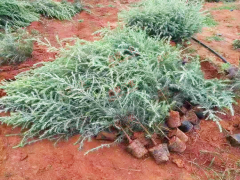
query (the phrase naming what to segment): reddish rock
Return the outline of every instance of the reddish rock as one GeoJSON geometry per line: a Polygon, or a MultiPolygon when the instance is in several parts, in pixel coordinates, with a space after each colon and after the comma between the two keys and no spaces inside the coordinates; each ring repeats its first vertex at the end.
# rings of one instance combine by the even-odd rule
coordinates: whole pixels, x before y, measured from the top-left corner
{"type": "Polygon", "coordinates": [[[177,165],[177,167],[182,168],[185,166],[184,161],[180,159],[174,159],[171,161],[177,165]]]}
{"type": "Polygon", "coordinates": [[[28,154],[23,154],[22,152],[20,159],[20,161],[22,161],[28,158],[28,154]]]}
{"type": "Polygon", "coordinates": [[[99,133],[98,134],[96,138],[97,140],[101,140],[114,141],[116,139],[117,135],[115,132],[110,132],[112,133],[109,132],[103,131],[99,133]]]}
{"type": "Polygon", "coordinates": [[[167,123],[168,127],[172,128],[176,128],[180,126],[181,124],[180,115],[178,111],[173,111],[171,110],[169,115],[169,119],[168,117],[167,123]]]}

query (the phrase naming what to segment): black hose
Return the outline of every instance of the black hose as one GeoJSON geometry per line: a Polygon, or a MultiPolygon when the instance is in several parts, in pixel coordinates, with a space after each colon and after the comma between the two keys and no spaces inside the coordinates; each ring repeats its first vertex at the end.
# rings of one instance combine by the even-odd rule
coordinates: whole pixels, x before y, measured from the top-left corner
{"type": "Polygon", "coordinates": [[[193,40],[206,48],[217,56],[225,63],[231,64],[226,60],[226,59],[212,49],[203,43],[201,42],[197,39],[193,37],[192,38],[193,40]]]}

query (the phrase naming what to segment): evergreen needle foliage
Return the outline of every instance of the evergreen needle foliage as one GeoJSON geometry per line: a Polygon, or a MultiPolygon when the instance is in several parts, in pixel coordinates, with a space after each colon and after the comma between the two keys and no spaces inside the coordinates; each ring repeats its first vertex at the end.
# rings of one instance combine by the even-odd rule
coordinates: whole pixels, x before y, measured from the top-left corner
{"type": "Polygon", "coordinates": [[[5,33],[0,33],[0,64],[13,64],[18,63],[24,61],[31,56],[33,49],[33,41],[30,36],[25,30],[21,29],[13,33],[9,32],[9,30],[6,26],[5,31],[5,33]]]}
{"type": "Polygon", "coordinates": [[[75,3],[71,3],[66,1],[56,2],[52,0],[37,0],[32,2],[33,7],[34,7],[36,12],[42,14],[42,15],[47,17],[54,18],[61,20],[70,20],[74,15],[82,10],[82,6],[80,2],[76,0],[75,3]]]}
{"type": "Polygon", "coordinates": [[[21,146],[37,140],[31,141],[32,137],[38,137],[38,140],[47,139],[54,139],[71,136],[76,133],[81,133],[82,141],[97,134],[101,131],[113,126],[128,124],[134,131],[142,128],[133,119],[137,119],[152,132],[159,133],[156,127],[165,120],[168,115],[169,110],[181,106],[186,100],[193,104],[198,104],[205,109],[204,113],[208,115],[208,118],[218,121],[217,115],[222,109],[227,108],[233,113],[232,103],[234,102],[233,97],[233,93],[228,87],[227,82],[215,79],[211,80],[205,80],[198,60],[192,59],[192,62],[183,66],[180,59],[181,51],[171,46],[164,40],[150,38],[145,31],[123,28],[125,29],[117,29],[113,32],[107,32],[105,37],[101,40],[96,42],[85,42],[78,40],[74,46],[64,50],[61,56],[53,62],[46,63],[45,66],[21,74],[17,76],[15,81],[9,82],[4,82],[1,88],[5,90],[8,95],[0,99],[1,112],[11,112],[11,116],[1,117],[0,122],[15,126],[21,126],[23,130],[23,138],[20,144],[21,146]]]}
{"type": "Polygon", "coordinates": [[[39,15],[34,12],[32,7],[30,3],[29,2],[14,0],[1,0],[0,3],[0,28],[4,28],[7,23],[9,27],[11,27],[15,28],[28,26],[31,22],[36,21],[38,20],[39,16],[39,15]]]}
{"type": "Polygon", "coordinates": [[[36,21],[39,19],[39,14],[41,14],[47,17],[54,18],[61,20],[70,20],[74,15],[82,10],[82,6],[80,1],[76,0],[72,3],[65,1],[60,2],[56,2],[52,0],[24,0],[1,0],[0,3],[0,28],[4,28],[7,23],[9,27],[14,28],[24,27],[28,26],[31,22],[36,21]]]}
{"type": "Polygon", "coordinates": [[[195,33],[199,32],[203,25],[204,17],[202,12],[200,12],[202,6],[200,2],[196,0],[190,1],[186,4],[186,0],[145,0],[138,4],[138,6],[127,11],[123,11],[120,16],[125,22],[129,26],[136,26],[147,30],[148,34],[152,36],[171,37],[173,41],[180,41],[183,39],[187,39],[191,37],[195,33]]]}

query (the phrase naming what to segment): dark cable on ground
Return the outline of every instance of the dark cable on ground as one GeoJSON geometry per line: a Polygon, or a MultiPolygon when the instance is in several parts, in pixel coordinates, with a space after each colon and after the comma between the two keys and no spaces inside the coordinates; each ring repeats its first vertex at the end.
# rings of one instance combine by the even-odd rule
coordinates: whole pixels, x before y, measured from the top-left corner
{"type": "Polygon", "coordinates": [[[206,48],[217,56],[225,63],[231,64],[226,60],[226,59],[212,49],[208,46],[203,43],[197,39],[193,37],[192,38],[193,40],[206,48]]]}

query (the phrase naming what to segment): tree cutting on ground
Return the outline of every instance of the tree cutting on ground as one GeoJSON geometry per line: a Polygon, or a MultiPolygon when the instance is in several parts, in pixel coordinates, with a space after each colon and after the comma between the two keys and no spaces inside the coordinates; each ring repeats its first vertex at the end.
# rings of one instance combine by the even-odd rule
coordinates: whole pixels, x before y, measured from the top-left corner
{"type": "Polygon", "coordinates": [[[84,140],[112,127],[116,127],[128,125],[132,130],[140,130],[139,122],[146,127],[152,132],[158,133],[158,127],[166,118],[170,110],[179,108],[186,101],[204,108],[204,114],[208,115],[207,119],[218,121],[218,114],[227,107],[233,113],[232,103],[234,102],[234,93],[230,89],[228,80],[222,80],[214,79],[205,81],[198,59],[192,58],[191,62],[184,64],[182,62],[180,50],[170,45],[166,39],[156,39],[149,37],[145,31],[126,28],[119,28],[112,32],[110,30],[102,40],[94,42],[85,42],[78,40],[75,45],[63,50],[60,57],[53,62],[46,63],[43,67],[23,73],[17,76],[15,81],[7,82],[3,82],[2,88],[8,95],[0,99],[1,108],[1,112],[10,112],[11,116],[0,117],[0,121],[9,125],[18,126],[22,127],[23,133],[23,138],[20,144],[22,146],[31,142],[38,141],[31,139],[37,136],[38,140],[45,139],[56,139],[70,136],[77,133],[81,134],[84,140]]]}

